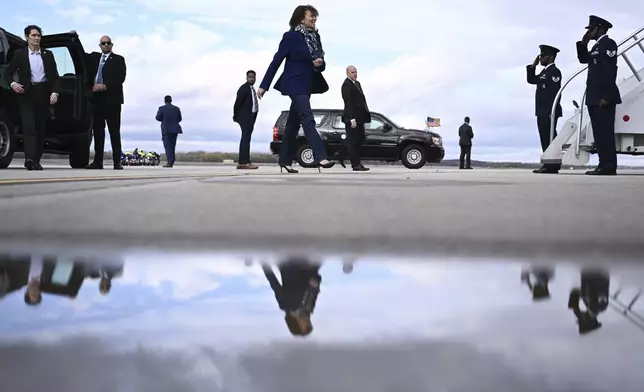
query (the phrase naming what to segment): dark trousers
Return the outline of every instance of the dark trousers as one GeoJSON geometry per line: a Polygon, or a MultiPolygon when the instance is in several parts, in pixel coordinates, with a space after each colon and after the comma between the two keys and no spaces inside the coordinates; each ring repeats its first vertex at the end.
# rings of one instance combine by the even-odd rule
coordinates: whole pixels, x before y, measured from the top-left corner
{"type": "Polygon", "coordinates": [[[289,115],[286,122],[284,138],[280,149],[279,164],[282,165],[290,166],[293,160],[295,143],[299,129],[301,123],[306,138],[313,151],[314,159],[318,162],[327,158],[325,145],[316,129],[316,124],[312,112],[310,102],[310,95],[290,95],[291,103],[289,111],[289,115]]]}
{"type": "Polygon", "coordinates": [[[345,143],[348,151],[349,156],[352,167],[359,167],[361,164],[360,154],[360,150],[365,140],[365,131],[364,124],[357,124],[355,128],[351,128],[351,123],[345,125],[346,135],[345,143]]]}
{"type": "Polygon", "coordinates": [[[239,153],[238,164],[247,164],[251,163],[250,158],[250,151],[251,139],[254,128],[255,121],[258,113],[253,113],[250,121],[240,121],[241,135],[239,147],[239,153]]]}
{"type": "MultiPolygon", "coordinates": [[[[550,122],[551,120],[550,115],[538,115],[537,118],[537,123],[540,139],[542,150],[543,153],[549,147],[550,143],[550,122]]],[[[561,170],[561,164],[546,164],[542,166],[547,168],[551,168],[554,170],[561,170]]],[[[554,132],[553,139],[557,137],[556,129],[559,117],[555,117],[555,128],[554,132]]]]}
{"type": "Polygon", "coordinates": [[[606,170],[613,171],[617,169],[617,159],[615,137],[615,128],[616,106],[611,105],[606,107],[592,106],[588,106],[588,110],[591,122],[595,144],[599,160],[598,168],[606,170]]]}
{"type": "Polygon", "coordinates": [[[94,136],[94,145],[95,153],[94,162],[102,164],[103,160],[105,144],[105,130],[106,122],[110,137],[114,164],[120,163],[120,158],[122,151],[120,130],[121,124],[121,104],[114,104],[106,102],[99,97],[94,104],[93,130],[94,136]]]}
{"type": "Polygon", "coordinates": [[[50,91],[47,83],[30,85],[23,95],[19,95],[18,101],[22,123],[22,132],[25,160],[32,160],[35,162],[39,162],[43,154],[44,140],[46,132],[47,122],[50,116],[50,91]]]}
{"type": "Polygon", "coordinates": [[[460,168],[471,167],[471,153],[472,145],[460,145],[460,151],[461,151],[459,160],[460,165],[459,166],[460,168]]]}
{"type": "Polygon", "coordinates": [[[177,133],[166,133],[168,132],[162,134],[162,139],[166,156],[167,162],[169,165],[173,165],[175,161],[175,153],[176,143],[178,135],[177,133]]]}

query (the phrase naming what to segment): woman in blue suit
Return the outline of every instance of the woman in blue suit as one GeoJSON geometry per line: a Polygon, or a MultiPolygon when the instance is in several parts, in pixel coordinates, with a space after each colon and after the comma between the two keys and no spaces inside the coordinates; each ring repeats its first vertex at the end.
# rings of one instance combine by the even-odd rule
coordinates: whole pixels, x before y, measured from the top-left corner
{"type": "Polygon", "coordinates": [[[312,148],[317,167],[330,168],[336,163],[328,160],[324,143],[316,129],[315,121],[311,110],[310,99],[311,94],[320,94],[328,91],[329,87],[322,74],[325,69],[324,53],[318,32],[315,26],[318,15],[318,11],[310,5],[301,5],[295,9],[289,23],[291,29],[283,35],[278,50],[269,66],[261,83],[257,93],[260,99],[268,89],[274,77],[283,60],[286,59],[284,70],[274,85],[274,89],[291,98],[291,104],[285,128],[285,133],[280,150],[279,165],[289,173],[298,173],[292,166],[294,144],[301,124],[308,142],[312,148]]]}

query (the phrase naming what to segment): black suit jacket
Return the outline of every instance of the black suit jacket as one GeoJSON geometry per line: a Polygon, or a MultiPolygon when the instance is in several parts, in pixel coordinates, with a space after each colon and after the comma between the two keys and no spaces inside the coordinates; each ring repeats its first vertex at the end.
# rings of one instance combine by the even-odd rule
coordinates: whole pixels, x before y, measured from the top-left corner
{"type": "Polygon", "coordinates": [[[353,81],[348,78],[346,78],[342,86],[341,91],[344,104],[344,109],[343,122],[349,123],[351,119],[355,119],[358,124],[371,123],[371,117],[366,105],[366,98],[362,92],[358,88],[353,81]]]}
{"type": "MultiPolygon", "coordinates": [[[[15,72],[18,71],[18,81],[24,88],[25,92],[31,88],[31,68],[29,60],[29,49],[26,47],[15,50],[12,59],[5,71],[4,78],[8,85],[14,82],[13,77],[15,72]]],[[[60,89],[59,82],[59,75],[55,58],[52,52],[47,49],[41,48],[41,53],[45,74],[51,90],[51,92],[59,93],[60,89]]]]}
{"type": "Polygon", "coordinates": [[[254,124],[256,117],[256,112],[254,115],[252,111],[253,105],[253,99],[251,89],[249,83],[245,83],[240,86],[237,92],[233,110],[233,121],[240,124],[254,124]]]}
{"type": "MultiPolygon", "coordinates": [[[[125,59],[118,54],[110,53],[103,68],[103,80],[106,87],[105,91],[94,93],[95,98],[104,99],[106,103],[117,104],[124,104],[123,84],[126,78],[126,66],[125,59]]],[[[88,89],[91,90],[95,83],[100,61],[103,54],[98,52],[93,52],[86,55],[88,89]]]]}
{"type": "Polygon", "coordinates": [[[459,145],[464,146],[472,146],[472,140],[474,137],[473,130],[471,126],[467,123],[463,123],[459,128],[459,145]]]}

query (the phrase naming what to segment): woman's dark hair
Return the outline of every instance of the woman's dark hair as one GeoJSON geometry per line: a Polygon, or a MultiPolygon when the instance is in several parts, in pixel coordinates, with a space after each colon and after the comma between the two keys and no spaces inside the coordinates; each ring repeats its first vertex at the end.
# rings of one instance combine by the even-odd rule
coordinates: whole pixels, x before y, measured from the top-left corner
{"type": "Polygon", "coordinates": [[[306,11],[310,11],[315,17],[319,16],[317,9],[311,5],[301,5],[296,7],[290,19],[289,24],[292,29],[301,24],[302,20],[305,18],[306,11]]]}

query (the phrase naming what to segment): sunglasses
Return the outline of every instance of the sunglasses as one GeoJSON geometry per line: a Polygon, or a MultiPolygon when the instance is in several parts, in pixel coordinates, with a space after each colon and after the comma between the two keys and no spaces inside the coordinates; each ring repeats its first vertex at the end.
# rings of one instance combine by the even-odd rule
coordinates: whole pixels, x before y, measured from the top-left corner
{"type": "Polygon", "coordinates": [[[112,42],[108,41],[104,41],[106,42],[100,42],[100,45],[103,46],[111,46],[112,44],[112,42]]]}

